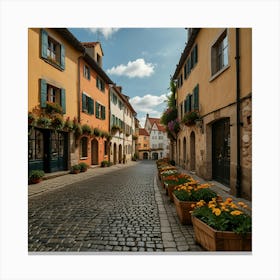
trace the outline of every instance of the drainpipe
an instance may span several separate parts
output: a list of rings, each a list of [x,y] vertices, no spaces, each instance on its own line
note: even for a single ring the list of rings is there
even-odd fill
[[[239,38],[240,40],[239,33],[239,28],[236,28],[236,58],[235,56],[236,62],[236,111],[237,119],[236,117],[237,125],[237,159],[236,180],[236,195],[237,197],[241,197],[241,193],[242,188],[241,183],[241,179],[240,150],[241,145],[240,132],[241,128],[240,115],[240,65],[239,44]]]

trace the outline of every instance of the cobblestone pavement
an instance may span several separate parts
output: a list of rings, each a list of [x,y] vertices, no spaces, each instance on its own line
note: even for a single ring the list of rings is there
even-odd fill
[[[176,214],[175,208],[163,191],[162,187],[157,184],[155,161],[143,161],[126,168],[113,169],[99,172],[99,176],[93,176],[60,188],[29,196],[28,223],[28,246],[29,252],[130,252],[175,252],[198,251],[202,250],[194,241],[192,226],[181,226]],[[63,179],[66,181],[74,175],[65,175],[58,179],[52,179],[42,182],[46,185]]]

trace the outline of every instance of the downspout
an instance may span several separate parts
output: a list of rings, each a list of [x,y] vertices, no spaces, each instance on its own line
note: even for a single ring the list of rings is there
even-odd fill
[[[240,160],[241,162],[240,155],[241,140],[240,137],[241,124],[240,119],[240,57],[239,50],[240,52],[239,45],[239,38],[240,40],[239,33],[239,28],[236,28],[236,58],[235,56],[236,62],[236,111],[237,119],[236,117],[237,125],[237,159],[236,180],[236,195],[237,197],[241,197],[242,190],[241,181],[241,167]]]

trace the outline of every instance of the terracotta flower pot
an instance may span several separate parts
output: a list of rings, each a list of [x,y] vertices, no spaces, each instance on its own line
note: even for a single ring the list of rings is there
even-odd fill
[[[238,234],[234,232],[228,231],[218,231],[212,228],[205,223],[199,219],[191,215],[194,229],[195,237],[196,242],[200,244],[204,249],[211,251],[252,251],[252,247],[251,232],[244,235]]]

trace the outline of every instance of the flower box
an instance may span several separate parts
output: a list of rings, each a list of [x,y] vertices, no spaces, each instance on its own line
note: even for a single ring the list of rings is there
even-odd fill
[[[207,250],[212,251],[252,251],[251,244],[252,244],[251,237],[251,233],[246,233],[244,235],[229,231],[218,231],[212,228],[202,221],[196,217],[191,216],[192,221],[195,235],[195,239],[201,246]]]
[[[177,214],[181,224],[186,225],[186,224],[189,225],[192,223],[191,218],[191,214],[190,212],[192,209],[191,205],[197,202],[189,201],[181,201],[176,197],[174,193],[173,194],[173,198]]]

